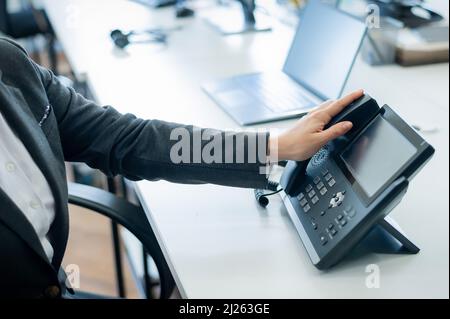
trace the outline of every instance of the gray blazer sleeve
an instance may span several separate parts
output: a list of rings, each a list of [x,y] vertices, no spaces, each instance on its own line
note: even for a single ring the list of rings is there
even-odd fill
[[[260,172],[266,163],[265,152],[269,138],[268,133],[244,133],[226,132],[210,129],[200,129],[193,126],[172,123],[156,120],[142,120],[130,114],[121,114],[110,106],[101,107],[79,95],[71,88],[66,87],[48,70],[37,65],[30,61],[35,67],[45,88],[47,96],[56,116],[65,158],[67,161],[84,162],[110,176],[120,174],[132,180],[157,180],[162,179],[179,183],[210,183],[236,187],[263,188],[267,185],[267,177]],[[192,148],[194,137],[198,132],[205,133],[211,138],[200,141],[202,150],[216,137],[235,141],[232,143],[222,143],[220,150],[222,154],[220,162],[206,162],[202,159],[198,161],[199,153],[190,152],[188,161],[174,163],[171,159],[171,152],[180,140],[171,139],[172,131],[181,129],[189,134],[190,144]],[[241,163],[236,163],[236,159],[230,163],[229,153],[240,154]],[[236,149],[237,140],[244,142],[243,148]],[[224,164],[226,153],[229,160]],[[142,101],[143,105],[152,101]],[[255,148],[254,141],[259,141]]]

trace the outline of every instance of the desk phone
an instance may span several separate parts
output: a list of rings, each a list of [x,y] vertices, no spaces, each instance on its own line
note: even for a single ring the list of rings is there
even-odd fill
[[[327,128],[339,122],[348,120],[353,122],[353,129],[345,135],[327,144],[307,162],[288,162],[280,182],[284,190],[283,199],[292,221],[314,265],[320,269],[327,269],[339,262],[344,256],[376,227],[382,228],[385,234],[391,236],[398,245],[398,251],[416,253],[420,250],[385,217],[399,203],[406,192],[410,181],[434,154],[434,149],[408,125],[387,104],[380,108],[375,100],[366,94],[351,104],[328,124]]]

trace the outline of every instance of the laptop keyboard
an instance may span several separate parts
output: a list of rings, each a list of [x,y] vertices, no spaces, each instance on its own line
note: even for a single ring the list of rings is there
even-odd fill
[[[257,78],[251,76],[247,82],[245,78],[238,79],[241,85],[243,85],[248,92],[263,105],[274,113],[282,113],[296,110],[311,107],[314,103],[298,88],[296,84],[285,78],[268,76],[261,76]]]

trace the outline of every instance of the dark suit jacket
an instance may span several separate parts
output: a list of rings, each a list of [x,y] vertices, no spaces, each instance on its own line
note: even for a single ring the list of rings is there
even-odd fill
[[[172,164],[169,155],[171,146],[176,142],[169,139],[171,130],[182,125],[153,120],[143,120],[129,114],[123,116],[109,106],[101,107],[75,93],[73,89],[63,86],[52,73],[31,61],[24,50],[16,44],[5,39],[0,39],[0,112],[24,144],[48,181],[56,202],[56,217],[49,233],[49,238],[54,248],[53,261],[48,261],[36,234],[30,223],[0,187],[0,296],[52,297],[61,295],[57,291],[64,288],[58,275],[67,243],[69,223],[67,203],[68,199],[64,161],[84,162],[110,176],[120,174],[132,180],[146,179],[151,180],[163,179],[175,182],[190,183],[212,183],[240,187],[266,187],[266,177],[258,172],[263,163],[249,164]],[[142,101],[143,107],[149,107],[150,101]],[[192,134],[193,126],[183,126]],[[214,130],[214,134],[226,134]],[[262,136],[267,141],[268,135]],[[60,288],[55,290],[48,287]]]

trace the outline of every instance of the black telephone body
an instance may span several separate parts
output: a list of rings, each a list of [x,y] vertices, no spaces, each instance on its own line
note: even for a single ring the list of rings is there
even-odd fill
[[[387,105],[380,108],[375,100],[366,94],[351,104],[328,124],[326,128],[342,121],[352,121],[353,127],[346,135],[327,144],[309,160],[304,162],[288,162],[280,182],[284,190],[283,199],[292,221],[314,265],[319,269],[327,269],[336,264],[375,228],[380,227],[399,243],[398,250],[410,253],[416,253],[420,250],[394,226],[384,219],[394,207],[400,202],[407,190],[409,182],[434,154],[434,149],[408,125]],[[379,186],[367,193],[367,180],[372,183],[367,177],[364,183],[347,162],[352,162],[356,168],[361,166],[362,175],[376,174],[377,164],[366,164],[367,160],[361,161],[368,146],[373,151],[383,146],[385,140],[380,140],[383,130],[394,136],[399,136],[399,140],[392,138],[398,145],[401,156],[391,152],[377,155],[382,162],[396,163],[398,157],[401,157],[400,166]],[[368,167],[363,165],[373,165],[373,171]],[[402,152],[402,144],[407,151]],[[391,145],[396,149],[397,144]]]

